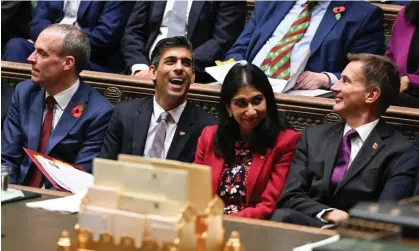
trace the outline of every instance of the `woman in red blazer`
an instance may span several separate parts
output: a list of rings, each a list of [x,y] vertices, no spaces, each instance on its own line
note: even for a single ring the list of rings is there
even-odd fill
[[[300,136],[297,132],[286,128],[286,124],[279,116],[273,91],[271,86],[265,74],[257,67],[251,64],[237,64],[230,70],[225,79],[221,91],[220,98],[219,121],[218,126],[209,126],[204,129],[198,141],[198,145],[194,163],[206,165],[212,167],[212,180],[213,194],[221,197],[225,204],[224,213],[232,215],[263,219],[268,219],[274,211],[287,177],[294,150]]]

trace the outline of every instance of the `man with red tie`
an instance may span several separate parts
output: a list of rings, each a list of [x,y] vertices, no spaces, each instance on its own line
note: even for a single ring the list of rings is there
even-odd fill
[[[396,66],[384,57],[370,54],[350,54],[348,58],[350,62],[344,70],[341,79],[331,88],[336,95],[336,103],[333,108],[335,112],[342,116],[346,122],[307,127],[303,131],[295,152],[286,184],[278,204],[278,208],[271,220],[319,227],[328,224],[339,224],[348,218],[346,211],[360,201],[378,201],[382,191],[387,182],[397,179],[398,172],[394,166],[409,146],[409,141],[402,135],[385,122],[381,117],[396,97],[400,86],[399,74]]]
[[[102,95],[79,79],[79,74],[88,65],[90,54],[90,47],[88,37],[79,29],[70,25],[54,24],[49,26],[41,32],[35,44],[35,51],[29,56],[28,60],[32,65],[32,73],[31,80],[24,81],[18,84],[12,98],[12,103],[8,111],[1,137],[1,165],[12,167],[11,178],[11,183],[20,184],[36,187],[44,185],[48,188],[52,185],[45,179],[39,170],[25,153],[23,148],[27,148],[78,166],[91,173],[92,169],[92,159],[99,154],[106,128],[113,110],[113,106]]]

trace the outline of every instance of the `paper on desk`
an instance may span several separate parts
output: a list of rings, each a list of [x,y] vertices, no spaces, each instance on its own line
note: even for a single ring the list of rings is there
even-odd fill
[[[63,188],[75,194],[85,191],[94,183],[94,178],[91,174],[79,170],[66,163],[59,161],[52,161],[45,158],[39,155],[35,156],[44,169],[57,184]]]
[[[309,49],[305,55],[303,60],[297,69],[297,71],[293,73],[288,81],[286,80],[280,79],[268,78],[269,81],[273,89],[274,93],[282,93],[286,92],[294,87],[296,83],[298,77],[304,70],[310,56],[310,52]],[[229,71],[235,64],[239,63],[244,64],[248,62],[245,60],[235,62],[218,66],[205,67],[205,71],[221,84],[223,83],[226,76]]]
[[[316,90],[290,90],[287,92],[285,93],[295,95],[309,96],[313,97],[321,95],[332,92],[330,90],[318,89],[314,89]]]
[[[80,209],[80,205],[82,200],[86,193],[87,192],[82,192],[77,194],[60,198],[41,201],[32,202],[26,203],[26,206],[31,208],[35,208],[42,209],[49,211],[65,212],[72,213],[77,213]]]
[[[9,200],[20,197],[24,197],[24,195],[22,191],[14,189],[8,188],[7,191],[5,191],[1,190],[1,199],[2,203],[4,201]]]
[[[330,244],[336,242],[340,239],[340,235],[335,235],[331,237],[317,242],[311,243],[298,247],[294,248],[293,251],[311,251],[315,248]]]

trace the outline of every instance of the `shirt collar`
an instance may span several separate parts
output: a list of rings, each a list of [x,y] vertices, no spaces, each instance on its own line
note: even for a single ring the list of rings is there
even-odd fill
[[[318,5],[323,9],[327,9],[331,1],[329,0],[325,0],[323,1],[317,1]],[[298,0],[297,3],[302,6],[303,6],[309,1],[307,0]]]
[[[376,120],[358,127],[354,129],[358,132],[360,139],[361,137],[362,142],[366,142],[365,141],[371,132],[379,122],[379,119]],[[344,130],[344,136],[349,130],[353,129],[347,124],[346,123]]]
[[[59,108],[62,110],[64,110],[77,90],[80,84],[80,82],[78,78],[77,81],[69,88],[55,95],[54,98],[55,99],[57,103]],[[49,96],[50,96],[47,91],[46,94],[45,99]]]
[[[168,111],[172,117],[176,124],[177,124],[186,106],[186,99],[183,103],[174,109]],[[165,110],[159,105],[154,96],[153,101],[153,112],[155,121],[157,122],[157,121],[160,116]]]

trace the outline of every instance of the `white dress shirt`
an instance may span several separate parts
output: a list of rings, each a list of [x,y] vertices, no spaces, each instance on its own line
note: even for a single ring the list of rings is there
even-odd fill
[[[295,44],[291,51],[290,74],[291,75],[295,73],[305,57],[310,48],[310,45],[331,1],[319,1],[313,8],[310,23],[300,41]],[[252,62],[252,63],[259,67],[273,47],[284,37],[286,33],[295,21],[304,8],[308,0],[298,0],[293,6],[276,28],[272,35],[257,54]],[[330,78],[333,85],[338,79],[334,74],[325,72]],[[270,66],[264,73],[268,75],[270,71]]]
[[[77,90],[80,83],[78,78],[77,81],[69,88],[55,95],[54,98],[56,101],[56,103],[53,108],[53,113],[52,128],[54,129],[58,123],[65,109],[69,103],[71,99]],[[44,120],[47,112],[47,106],[45,105],[43,116],[43,120]],[[51,95],[46,92],[46,94],[45,99]]]
[[[159,35],[157,36],[150,49],[148,57],[151,59],[151,54],[155,47],[159,41],[165,38],[167,38],[168,31],[168,27],[170,20],[173,7],[176,0],[167,0],[160,29]],[[131,68],[132,75],[133,75],[138,71],[144,70],[148,70],[149,66],[145,64],[134,64]],[[187,36],[187,27],[189,15],[193,0],[186,0],[188,1],[187,10],[186,22],[185,37]]]
[[[366,140],[379,121],[379,119],[376,120],[371,122],[363,125],[354,129],[358,132],[358,136],[355,137],[351,139],[351,149],[350,160],[348,165],[347,170],[349,169],[353,161],[359,152],[362,147],[363,144]],[[321,211],[316,215],[317,218],[326,223],[326,221],[322,219],[322,216],[325,212],[330,211],[336,209],[334,208],[329,208]],[[348,132],[348,131],[352,129],[347,123],[344,128],[343,136],[344,135]]]
[[[176,108],[172,110],[168,111],[173,119],[167,121],[166,135],[165,137],[164,148],[162,151],[161,159],[166,159],[167,154],[169,150],[174,136],[176,131],[179,120],[186,105],[186,101]],[[161,114],[166,111],[156,102],[155,97],[153,99],[153,112],[151,117],[150,124],[148,132],[144,152],[144,156],[148,157],[153,143],[158,124],[158,120]]]
[[[77,15],[80,4],[80,0],[64,0],[64,17],[60,22],[60,24],[65,24],[74,25],[77,27],[79,27],[76,21],[77,21]]]

